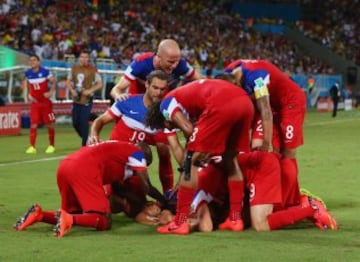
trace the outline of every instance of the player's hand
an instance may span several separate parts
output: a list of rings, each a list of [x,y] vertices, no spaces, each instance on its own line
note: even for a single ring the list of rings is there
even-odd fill
[[[103,141],[98,137],[100,136],[89,136],[87,141],[87,145],[94,145],[99,143]]]
[[[38,102],[36,98],[32,97],[29,93],[28,98],[30,102]]]
[[[52,95],[52,93],[51,92],[47,92],[42,95],[46,98],[50,98]]]
[[[273,150],[270,144],[271,143],[268,143],[264,141],[261,146],[259,146],[252,149],[255,151],[261,151],[272,152]]]
[[[128,99],[130,95],[125,93],[123,94],[116,95],[116,96],[115,100],[119,101],[123,101]]]

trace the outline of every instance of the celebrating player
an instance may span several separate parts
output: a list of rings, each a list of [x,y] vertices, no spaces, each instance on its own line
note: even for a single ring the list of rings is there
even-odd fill
[[[225,162],[224,168],[228,177],[228,183],[230,199],[230,210],[228,218],[220,227],[224,229],[230,229],[234,231],[243,231],[243,223],[241,219],[241,204],[243,196],[243,186],[242,175],[237,163],[236,156],[239,151],[249,152],[250,148],[249,143],[249,133],[254,111],[252,102],[243,90],[228,82],[216,79],[201,79],[170,91],[161,102],[156,104],[147,113],[147,124],[152,128],[180,128],[188,140],[184,167],[185,175],[180,180],[178,193],[177,214],[169,225],[158,227],[158,233],[189,234],[189,226],[186,222],[190,209],[190,204],[193,198],[197,185],[197,179],[198,167],[207,162],[212,155],[222,155]]]
[[[152,53],[150,52],[141,54],[128,66],[120,80],[112,89],[111,94],[116,100],[122,100],[127,97],[126,91],[131,94],[141,94],[145,92],[145,88],[144,84],[148,74],[155,70],[160,70],[171,76],[171,81],[167,84],[170,86],[174,85],[172,81],[177,81],[182,76],[192,80],[204,78],[201,74],[197,72],[194,68],[187,63],[185,59],[181,58],[181,52],[178,43],[171,39],[165,39],[160,42],[156,53]]]
[[[306,98],[304,93],[299,86],[283,73],[274,65],[269,62],[261,60],[242,60],[240,59],[228,65],[225,71],[230,72],[235,76],[235,82],[244,88],[249,95],[255,99],[260,116],[255,117],[252,139],[252,148],[268,151],[272,147],[282,155],[281,163],[283,188],[283,202],[287,205],[295,205],[299,204],[300,198],[298,179],[298,168],[296,158],[296,148],[303,144],[303,125],[306,109]]]
[[[134,143],[141,142],[145,142],[151,145],[157,145],[157,147],[159,158],[159,174],[164,193],[173,187],[173,172],[171,162],[171,156],[167,146],[168,142],[165,134],[145,127],[145,115],[151,105],[161,100],[168,88],[168,75],[162,71],[158,70],[155,70],[148,75],[145,85],[146,90],[144,94],[132,95],[127,99],[122,101],[118,100],[114,103],[110,109],[94,120],[92,125],[88,143],[91,144],[99,142],[99,136],[103,126],[115,120],[116,122],[109,139],[113,140],[128,141]]]
[[[91,146],[83,147],[78,151],[68,156],[60,163],[57,173],[57,182],[61,198],[61,208],[59,212],[49,211],[43,211],[39,204],[34,205],[22,216],[17,220],[14,226],[16,230],[20,231],[37,222],[44,222],[52,224],[56,224],[54,230],[57,237],[63,237],[65,233],[69,231],[73,225],[96,228],[98,230],[106,230],[111,228],[111,213],[109,201],[103,187],[104,184],[111,184],[117,182],[123,183],[128,178],[135,175],[139,177],[140,179],[143,192],[160,201],[164,201],[162,194],[155,189],[151,184],[148,178],[147,169],[147,158],[150,154],[151,150],[144,144],[140,145],[141,149],[133,144],[119,141],[108,141]]]

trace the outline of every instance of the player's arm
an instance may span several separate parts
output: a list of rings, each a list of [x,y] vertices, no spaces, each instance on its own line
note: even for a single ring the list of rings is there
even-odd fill
[[[25,102],[28,102],[26,101],[31,100],[30,97],[29,91],[28,88],[28,84],[29,84],[27,80],[28,79],[23,79],[21,82],[21,90],[23,90],[24,98]]]
[[[271,150],[272,145],[273,127],[273,117],[268,95],[263,95],[265,96],[258,97],[256,100],[256,104],[259,111],[261,115],[264,138],[264,139],[261,146],[260,146],[255,149],[267,151]]]
[[[166,202],[167,204],[165,197],[160,193],[158,189],[151,184],[148,174],[146,170],[144,170],[138,171],[140,170],[134,172],[140,178],[141,184],[142,189],[145,194],[148,195],[159,202],[162,206],[166,206]]]
[[[77,96],[76,90],[74,88],[74,84],[72,78],[72,70],[71,70],[68,75],[66,83],[66,87],[70,93],[72,98]]]
[[[186,138],[189,138],[192,134],[194,130],[194,128],[192,124],[180,110],[177,110],[174,114],[171,121],[175,124],[175,126],[182,130]]]
[[[171,150],[175,158],[175,159],[179,165],[180,166],[182,166],[184,162],[184,158],[185,152],[184,148],[181,144],[176,133],[172,134],[167,136],[167,137],[169,144]]]
[[[89,145],[99,143],[101,140],[99,136],[102,129],[105,125],[113,121],[113,118],[111,114],[107,111],[106,112],[96,118],[93,122],[90,129],[90,134],[87,142]]]
[[[193,80],[205,79],[207,77],[204,76],[196,70],[195,69],[193,76],[190,78]]]
[[[47,98],[53,97],[52,96],[54,93],[56,89],[56,86],[57,82],[55,77],[53,76],[51,76],[48,80],[48,81],[50,84],[50,90],[48,92],[44,93],[44,96]]]
[[[125,93],[126,91],[129,87],[131,83],[130,81],[123,76],[122,76],[119,81],[112,89],[110,93],[112,97],[116,100],[120,100],[121,101],[127,99],[129,95]]]

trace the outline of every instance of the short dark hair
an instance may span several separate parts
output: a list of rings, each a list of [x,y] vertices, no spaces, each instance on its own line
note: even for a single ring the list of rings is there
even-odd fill
[[[89,49],[85,48],[81,50],[79,54],[80,55],[82,53],[90,55],[90,53],[91,53]]]
[[[40,61],[40,57],[38,55],[34,54],[33,54],[29,56],[29,58],[34,57],[36,58],[36,60]]]
[[[233,74],[227,73],[219,73],[221,74],[217,74],[215,77],[215,79],[219,79],[227,81],[233,83],[235,82],[235,78]]]
[[[149,109],[145,117],[145,125],[153,129],[164,129],[165,127],[164,123],[165,119],[165,118],[161,112],[160,109],[160,105],[161,101],[153,104]]]
[[[146,80],[146,81],[151,82],[154,78],[158,78],[167,82],[169,82],[169,75],[161,70],[155,70],[153,71],[149,74],[147,75]]]

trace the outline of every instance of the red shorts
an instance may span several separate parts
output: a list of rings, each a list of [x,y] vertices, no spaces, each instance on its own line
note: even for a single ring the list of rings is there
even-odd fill
[[[110,138],[112,140],[131,142],[133,143],[144,142],[150,145],[156,145],[157,143],[161,143],[168,144],[167,135],[163,132],[159,132],[155,134],[151,134],[140,130],[135,130],[126,126],[122,120],[118,120],[115,125],[111,133]]]
[[[246,185],[249,191],[250,206],[262,204],[276,204],[281,203],[282,199],[281,182],[281,171],[278,156],[272,153],[258,151],[253,152],[239,155],[238,158],[239,165],[242,171]]]
[[[231,148],[237,151],[248,152],[250,151],[250,141],[249,132],[253,118],[254,112],[254,108],[250,99],[246,96],[239,96],[232,99],[232,100],[220,105],[218,101],[209,104],[200,117],[197,122],[192,135],[189,139],[187,146],[188,150],[200,152],[207,152],[219,155],[225,152],[225,149]]]
[[[31,103],[30,110],[30,114],[31,124],[35,124],[38,125],[42,124],[42,123],[47,125],[55,122],[55,116],[53,112],[52,105],[51,101],[49,100],[44,102],[38,103]]]
[[[90,211],[107,214],[111,213],[109,201],[104,191],[100,174],[100,170],[98,166],[89,165],[89,161],[82,161],[65,159],[60,164],[57,173],[57,182],[61,197],[61,208],[68,212],[90,212]]]
[[[273,147],[276,149],[286,148],[290,149],[300,147],[303,143],[303,125],[306,111],[305,107],[298,106],[293,108],[288,108],[281,111],[281,113],[273,113]],[[261,117],[260,113],[257,112],[255,116],[252,129],[253,131],[252,135],[252,139],[263,139],[263,133]]]

